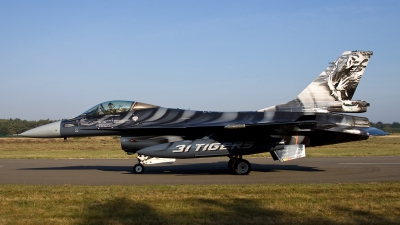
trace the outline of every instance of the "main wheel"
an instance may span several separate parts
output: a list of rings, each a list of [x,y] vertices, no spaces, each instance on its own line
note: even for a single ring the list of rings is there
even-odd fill
[[[237,160],[230,159],[228,162],[228,167],[231,172],[234,172],[235,170],[235,161]]]
[[[133,171],[135,174],[141,174],[143,173],[145,169],[143,165],[139,163],[135,165],[134,164]]]
[[[238,159],[235,164],[234,166],[236,174],[241,175],[246,175],[250,173],[251,169],[251,165],[247,160],[239,159]]]

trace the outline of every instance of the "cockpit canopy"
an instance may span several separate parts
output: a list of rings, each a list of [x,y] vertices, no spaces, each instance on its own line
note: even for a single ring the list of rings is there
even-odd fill
[[[140,110],[150,108],[156,108],[160,106],[143,103],[132,101],[119,100],[115,100],[113,101],[107,101],[99,104],[93,107],[81,114],[83,116],[92,116],[105,115],[116,114],[125,112],[132,111]]]

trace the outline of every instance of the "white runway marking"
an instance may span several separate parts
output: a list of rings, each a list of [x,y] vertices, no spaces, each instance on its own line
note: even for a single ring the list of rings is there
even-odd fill
[[[350,165],[352,164],[359,165],[357,164],[362,165],[400,165],[400,163],[338,163],[339,164],[345,164],[349,165],[350,164]]]

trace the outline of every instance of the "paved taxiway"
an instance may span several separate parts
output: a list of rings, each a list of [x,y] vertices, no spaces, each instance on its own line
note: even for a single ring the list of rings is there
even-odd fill
[[[132,185],[155,184],[249,184],[272,183],[336,183],[361,182],[400,181],[400,157],[339,157],[335,158],[306,158],[285,162],[275,162],[269,158],[247,158],[252,164],[252,172],[247,176],[232,175],[227,168],[227,158],[209,158],[178,160],[172,165],[148,165],[144,174],[135,174],[131,172],[132,167],[137,161],[133,159],[30,159],[0,159],[0,184],[46,184],[99,185]]]

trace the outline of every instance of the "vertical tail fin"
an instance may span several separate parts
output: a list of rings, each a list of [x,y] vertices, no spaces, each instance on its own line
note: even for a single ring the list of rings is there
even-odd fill
[[[289,102],[260,110],[258,111],[280,111],[303,112],[365,112],[370,103],[364,101],[352,100],[355,91],[368,63],[370,58],[373,53],[370,51],[346,51],[334,62],[330,64],[326,70],[325,70],[308,86],[293,100]]]

